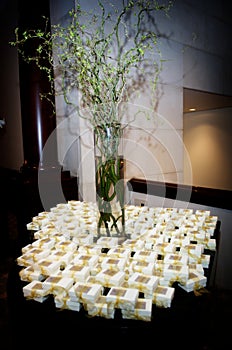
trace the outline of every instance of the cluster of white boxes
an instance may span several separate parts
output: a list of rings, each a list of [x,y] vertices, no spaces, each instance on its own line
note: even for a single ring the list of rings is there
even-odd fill
[[[34,231],[34,241],[22,248],[22,255],[17,258],[17,264],[22,267],[19,273],[21,279],[24,283],[23,291],[25,298],[32,299],[42,302],[52,295],[57,308],[78,311],[83,308],[90,316],[99,316],[107,318],[114,318],[116,309],[120,309],[123,318],[138,319],[146,321],[150,321],[152,317],[152,305],[167,308],[171,306],[175,290],[172,283],[176,282],[187,292],[197,290],[206,286],[207,279],[204,274],[204,269],[209,267],[210,255],[205,254],[205,249],[216,250],[216,243],[213,236],[217,221],[217,217],[210,215],[209,211],[187,209],[138,207],[131,205],[126,206],[126,229],[127,239],[119,243],[119,239],[116,235],[111,237],[103,236],[97,239],[96,220],[97,211],[95,204],[78,201],[70,201],[64,204],[59,204],[48,212],[41,212],[27,225],[27,229]]]

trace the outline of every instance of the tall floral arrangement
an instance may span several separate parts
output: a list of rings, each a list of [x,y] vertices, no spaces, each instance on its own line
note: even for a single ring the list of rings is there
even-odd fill
[[[66,103],[77,109],[80,116],[84,117],[81,113],[81,107],[87,107],[90,112],[89,116],[90,122],[93,126],[115,122],[121,122],[122,113],[118,113],[118,109],[123,102],[127,102],[133,94],[140,91],[145,85],[155,92],[157,82],[162,66],[162,59],[159,44],[159,40],[161,36],[156,26],[156,16],[157,12],[163,12],[167,15],[173,2],[169,2],[165,5],[156,0],[121,0],[112,2],[99,0],[95,9],[86,12],[77,1],[75,7],[68,12],[68,18],[64,25],[58,24],[49,24],[49,19],[44,17],[44,28],[30,29],[21,33],[19,27],[15,31],[16,40],[10,43],[17,47],[19,52],[25,61],[30,63],[34,62],[47,76],[52,85],[52,92],[40,96],[48,99],[53,95],[62,95]],[[74,90],[80,91],[80,99],[74,102],[71,96]],[[33,42],[35,48],[34,53],[28,54],[25,47]]]
[[[102,0],[96,1],[97,7],[90,11],[86,11],[77,0],[74,8],[69,11],[67,20],[64,25],[58,24],[50,24],[48,18],[44,18],[44,28],[33,29],[20,32],[20,28],[16,28],[15,32],[16,38],[11,44],[16,46],[23,59],[29,63],[33,63],[46,74],[51,84],[51,91],[42,95],[53,103],[55,95],[62,95],[66,104],[73,107],[81,118],[87,118],[93,128],[99,153],[96,174],[96,182],[100,215],[98,226],[99,230],[103,223],[108,235],[112,227],[119,233],[118,219],[122,219],[122,227],[124,227],[124,205],[122,191],[117,185],[120,179],[120,161],[116,155],[123,128],[122,119],[124,115],[126,103],[138,94],[144,89],[154,93],[162,66],[162,57],[159,46],[159,40],[161,36],[156,26],[156,13],[163,12],[166,16],[173,2],[161,3],[157,0],[124,0],[111,2]],[[116,217],[113,212],[111,202],[115,197],[119,197],[119,202],[123,213]],[[29,55],[24,48],[32,42],[35,48],[33,53]],[[73,97],[73,91],[78,91],[80,96],[77,101]],[[88,113],[83,115],[82,111],[87,109]],[[157,103],[154,97],[153,104]]]

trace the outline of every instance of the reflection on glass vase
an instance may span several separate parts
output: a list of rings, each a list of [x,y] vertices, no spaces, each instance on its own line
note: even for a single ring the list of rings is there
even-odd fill
[[[125,189],[124,187],[123,164],[122,148],[123,144],[123,130],[120,123],[111,123],[109,124],[96,126],[94,130],[94,141],[96,180],[96,198],[99,212],[97,228],[98,230],[98,237],[103,236],[125,238],[125,222],[124,193]]]

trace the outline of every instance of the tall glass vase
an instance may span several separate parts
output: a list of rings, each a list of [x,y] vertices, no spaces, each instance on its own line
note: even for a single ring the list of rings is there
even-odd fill
[[[125,234],[125,219],[124,196],[123,156],[122,149],[123,141],[122,128],[120,123],[111,123],[109,124],[99,125],[95,127],[94,132],[95,162],[96,178],[96,197],[98,208],[98,221],[97,226],[98,232],[98,236],[108,236],[124,238]]]

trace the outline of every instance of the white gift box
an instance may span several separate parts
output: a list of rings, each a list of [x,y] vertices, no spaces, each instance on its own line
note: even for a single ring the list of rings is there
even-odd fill
[[[32,249],[33,248],[32,244],[27,244],[27,245],[21,248],[21,250],[23,254]]]
[[[76,284],[69,289],[69,296],[71,301],[77,301],[83,303],[95,303],[99,296],[103,294],[103,287],[101,284],[95,283],[93,284],[85,282],[77,282]]]
[[[164,264],[163,260],[157,260],[157,262],[155,264],[154,271],[154,275],[160,277],[164,276],[163,275],[164,268]]]
[[[210,250],[214,250],[212,251],[216,250],[216,239],[212,238],[205,241],[205,248]]]
[[[28,230],[33,231],[37,231],[41,228],[40,227],[38,223],[30,222],[26,224],[27,231]]]
[[[174,297],[175,289],[175,288],[167,286],[163,286],[159,285],[154,291],[152,298],[153,303],[158,307],[162,307],[167,308],[171,307],[171,304]]]
[[[192,229],[187,232],[187,236],[189,237],[190,241],[194,241],[198,243],[201,243],[201,245],[204,240],[205,240],[206,236],[205,232],[201,229],[200,230],[198,229]]]
[[[44,280],[47,276],[42,275],[39,271],[35,271],[32,266],[27,266],[29,267],[23,268],[23,269],[19,271],[19,275],[21,280],[26,282],[30,282],[35,280],[40,281]]]
[[[202,231],[205,232],[206,236],[208,233],[209,237],[212,237],[214,235],[215,227],[213,226],[214,227],[209,226],[206,224],[204,224],[201,228]]]
[[[111,287],[109,291],[106,296],[106,299],[107,303],[111,304],[115,308],[117,308],[127,310],[133,310],[135,306],[137,300],[139,296],[139,292],[138,289],[132,288],[115,287]]]
[[[70,251],[54,250],[55,251],[51,251],[51,253],[49,257],[49,259],[53,259],[58,261],[60,262],[60,266],[62,267],[66,266],[72,261],[73,257],[73,253]]]
[[[203,268],[207,268],[209,267],[210,259],[210,255],[206,254],[201,254],[201,256],[199,257],[195,257],[189,256],[189,263],[194,263],[201,264]]]
[[[47,276],[57,274],[60,270],[60,262],[56,260],[55,260],[44,259],[40,260],[33,265],[34,270],[37,271],[38,271],[43,275]]]
[[[205,287],[207,282],[207,278],[203,275],[196,272],[190,272],[189,275],[189,277],[185,284],[179,284],[179,286],[183,289],[188,292],[195,290],[197,290]]]
[[[120,286],[123,282],[125,279],[126,274],[124,273],[126,272],[122,271],[107,268],[100,271],[100,272],[96,274],[95,278],[97,282],[102,284],[105,287]]]
[[[189,244],[181,247],[180,252],[182,254],[188,254],[190,258],[191,257],[199,257],[203,254],[204,248],[203,244],[198,244],[198,243],[196,244]]]
[[[206,217],[210,215],[210,210],[197,209],[195,212],[195,215],[201,216],[205,216]]]
[[[98,238],[98,239],[96,243],[103,248],[110,248],[114,247],[118,245],[118,237],[102,237]]]
[[[173,280],[170,278],[159,277],[159,285],[161,286],[168,287],[172,287],[173,283]]]
[[[82,309],[82,304],[76,301],[73,301],[68,299],[66,303],[68,309],[74,311],[80,311],[81,307]]]
[[[142,298],[138,298],[138,299],[133,310],[127,310],[123,309],[122,312],[122,318],[125,319],[131,319],[140,320],[148,322],[151,321],[152,315],[152,300],[150,299]]]
[[[187,208],[179,208],[178,211],[180,214],[184,214],[186,216],[192,215],[193,213],[193,209]]]
[[[39,261],[44,258],[48,257],[50,254],[50,250],[45,250],[38,248],[33,247],[32,249],[28,249],[25,253],[18,257],[17,258],[17,264],[21,266],[29,266]]]
[[[98,263],[94,266],[90,266],[90,275],[92,276],[96,276],[101,270],[102,272],[102,268],[101,263]]]
[[[33,242],[32,245],[33,247],[37,247],[43,249],[52,249],[55,245],[56,242],[54,238],[46,237],[44,238],[38,239]]]
[[[74,259],[73,257],[73,262],[74,264],[78,264],[90,266],[95,266],[98,262],[99,258],[97,254],[91,255],[93,254],[78,253],[80,254],[75,255]]]
[[[128,259],[131,255],[131,250],[127,248],[124,248],[120,246],[116,246],[118,247],[110,248],[109,251],[107,253],[108,256],[119,258],[124,258]]]
[[[162,242],[164,243],[159,243],[155,245],[154,246],[153,248],[155,252],[159,253],[157,254],[165,255],[167,253],[174,253],[176,250],[176,248],[174,244],[166,242]]]
[[[38,302],[42,302],[47,299],[47,298],[49,294],[46,290],[43,289],[43,282],[39,281],[33,281],[23,287],[23,293],[24,297],[28,299],[32,299],[38,301]]]
[[[39,216],[35,216],[32,218],[32,222],[37,225],[40,227],[38,228],[40,228],[49,223],[49,219],[47,215],[37,215]]]
[[[103,269],[110,268],[112,268],[118,270],[124,270],[127,262],[127,260],[126,258],[122,258],[110,257],[107,256],[102,260],[101,265]]]
[[[63,277],[62,275],[60,276],[50,276],[45,280],[43,282],[43,289],[49,292],[49,294],[57,295],[61,294],[62,295],[66,295],[68,294],[68,290],[73,286],[74,282],[73,278],[67,277]]]
[[[26,254],[22,254],[21,256],[17,257],[17,259],[16,260],[18,265],[23,267],[27,267],[31,265],[32,261],[31,263],[30,257]]]
[[[145,243],[144,242],[143,240],[139,239],[126,239],[122,244],[122,246],[127,248],[131,250],[132,251],[134,251],[139,250],[143,248]]]
[[[179,265],[169,264],[165,264],[164,266],[163,275],[164,279],[171,280],[172,280],[172,282],[178,281],[182,284],[185,284],[188,278],[189,274],[189,269],[187,265]]]
[[[78,246],[80,246],[84,244],[89,245],[93,244],[94,239],[94,235],[92,233],[88,233],[86,234],[79,234],[74,237],[73,238],[72,240],[75,244],[76,242]]]
[[[65,277],[71,277],[75,282],[80,281],[85,282],[88,277],[90,274],[90,267],[85,265],[81,265],[71,264],[69,266],[68,264],[62,272],[62,275]]]
[[[58,294],[59,295],[55,295],[54,298],[55,307],[61,309],[67,309],[68,307],[67,308],[67,303],[68,297],[66,295]]]
[[[174,245],[175,245],[176,248],[180,248],[181,247],[183,243],[181,238],[178,238],[174,236],[172,238],[171,236],[170,243]]]
[[[140,292],[145,293],[152,294],[157,286],[159,281],[159,279],[157,276],[153,276],[145,275],[141,273],[136,272],[129,276],[128,281],[127,281],[130,288],[135,288],[139,290]]]
[[[67,240],[65,241],[61,241],[56,243],[55,247],[57,250],[68,251],[74,252],[77,251],[77,244],[72,242],[73,241]]]
[[[79,225],[78,222],[76,224],[72,223],[62,223],[62,227],[59,229],[62,230],[62,233],[66,240],[70,240],[74,243],[78,245],[78,244],[74,239],[78,234]]]
[[[94,244],[83,244],[78,247],[78,253],[85,254],[95,255],[99,255],[101,253],[102,247],[100,246],[98,246]]]
[[[144,261],[137,260],[137,261],[132,259],[132,260],[128,266],[129,273],[139,272],[146,275],[153,275],[154,273],[155,268],[155,264],[154,262]]]
[[[100,295],[98,299],[97,299],[95,303],[88,303],[84,305],[84,306],[88,313],[88,315],[93,317],[96,316],[103,317],[109,319],[113,319],[115,314],[115,307],[107,303],[106,298],[106,296],[102,295]]]
[[[203,264],[194,263],[190,263],[188,264],[189,268],[189,273],[192,272],[196,272],[202,275],[204,275],[204,269],[202,265]]]
[[[80,311],[81,307],[82,309],[82,304],[80,302],[76,301],[71,301],[69,297],[60,295],[56,295],[55,297],[54,295],[54,300],[56,308],[62,309],[66,309],[74,311]]]
[[[89,275],[86,279],[85,282],[94,284],[97,283],[96,278],[95,280],[95,276],[93,276]]]
[[[188,261],[188,256],[186,253],[185,255],[174,253],[175,254],[169,253],[167,253],[164,257],[163,262],[164,260],[164,263],[176,264],[176,265],[180,264],[181,265],[187,265]]]
[[[150,262],[154,263],[156,261],[157,257],[157,253],[153,251],[145,250],[137,250],[133,256],[133,259],[137,260]]]
[[[205,218],[205,223],[208,224],[212,224],[210,223],[215,224],[216,224],[218,220],[218,216],[213,215],[209,215],[209,216]]]
[[[68,201],[67,203],[69,208],[74,210],[75,209],[80,209],[82,206],[82,202],[78,200],[68,200]]]

